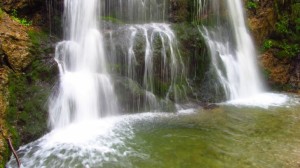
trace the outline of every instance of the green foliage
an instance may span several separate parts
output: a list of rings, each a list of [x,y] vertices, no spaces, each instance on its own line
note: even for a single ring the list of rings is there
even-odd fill
[[[265,50],[269,49],[273,49],[275,56],[279,58],[293,58],[297,56],[300,52],[300,35],[299,37],[300,29],[300,3],[295,1],[286,1],[276,0],[275,3],[276,8],[277,12],[277,17],[278,19],[276,24],[275,25],[275,30],[271,35],[269,38],[273,40],[266,40],[263,45],[263,49]]]
[[[293,19],[298,18],[300,17],[300,2],[298,3],[296,3],[292,5],[292,17]]]
[[[13,19],[14,20],[22,25],[27,26],[31,26],[32,25],[32,21],[29,21],[25,18],[19,18],[16,10],[14,8],[11,14]]]
[[[289,26],[288,28],[289,24],[289,19],[287,15],[284,15],[276,24],[276,31],[278,31],[280,33],[284,34],[288,34],[289,32]]]
[[[297,56],[297,55],[300,51],[300,47],[299,44],[288,44],[284,42],[285,43],[280,44],[279,46],[281,49],[282,50],[275,55],[281,58],[286,58],[284,57],[291,58]]]
[[[247,8],[251,10],[259,8],[258,7],[258,5],[256,1],[250,0],[246,2],[248,3],[246,4]]]
[[[270,47],[271,49],[273,45],[273,41],[271,40],[266,40],[263,45],[263,49],[266,50],[270,49]]]
[[[298,18],[295,20],[295,26],[296,24],[295,28],[297,32],[298,31],[299,33],[300,29],[300,18]]]

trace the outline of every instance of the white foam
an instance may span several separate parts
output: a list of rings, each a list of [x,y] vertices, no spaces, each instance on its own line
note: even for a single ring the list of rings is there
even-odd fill
[[[251,106],[264,108],[275,107],[281,106],[288,105],[289,100],[290,100],[289,96],[283,94],[269,93],[261,93],[263,94],[258,94],[247,98],[243,98],[239,99],[231,100],[225,103],[226,104],[236,105],[243,106]]]
[[[195,109],[191,108],[192,109],[183,109],[178,111],[179,114],[190,114],[195,112]]]

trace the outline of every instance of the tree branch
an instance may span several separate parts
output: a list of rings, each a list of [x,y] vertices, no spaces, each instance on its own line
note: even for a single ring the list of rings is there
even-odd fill
[[[17,162],[19,168],[21,167],[21,163],[17,154],[12,144],[12,142],[10,138],[9,137],[5,138],[7,139],[9,146],[9,147],[13,153],[14,156]]]

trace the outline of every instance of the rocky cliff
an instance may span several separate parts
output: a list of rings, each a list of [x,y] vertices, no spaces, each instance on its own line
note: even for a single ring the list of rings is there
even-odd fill
[[[36,139],[45,133],[47,127],[46,123],[47,111],[44,104],[46,101],[55,80],[56,68],[52,60],[53,46],[55,39],[49,37],[49,34],[44,32],[44,28],[47,27],[47,11],[42,11],[46,8],[45,1],[5,0],[0,3],[0,127],[1,131],[0,138],[0,167],[4,167],[5,162],[9,159],[10,153],[6,139],[11,136],[16,148],[20,145]]]
[[[8,79],[9,73],[14,72],[20,72],[27,67],[31,60],[30,56],[29,47],[30,41],[29,43],[29,38],[27,34],[28,28],[24,26],[10,18],[8,14],[1,10],[0,17],[0,80],[0,124],[1,132],[3,133],[0,137],[0,152],[2,157],[6,157],[9,156],[5,153],[5,146],[7,146],[6,141],[4,136],[8,136],[7,131],[7,126],[4,120],[8,106],[8,98],[9,94],[8,89]],[[2,160],[8,158],[0,158],[0,162]]]
[[[260,63],[269,84],[273,89],[283,91],[281,90],[300,93],[300,11],[300,2],[292,0],[287,1],[273,0],[262,0],[258,1],[248,0],[245,3],[249,18],[248,17],[249,26],[252,32],[257,45],[261,52]]]

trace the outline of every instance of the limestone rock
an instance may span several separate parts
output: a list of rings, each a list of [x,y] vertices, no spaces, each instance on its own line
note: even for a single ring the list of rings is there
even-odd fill
[[[262,10],[261,10],[255,15],[253,17],[249,17],[248,21],[249,27],[252,32],[254,38],[258,46],[262,45],[263,42],[266,38],[268,36],[274,31],[276,22],[276,14],[274,9],[272,8],[266,8]]]
[[[27,34],[28,28],[20,24],[12,19],[3,11],[0,18],[0,128],[2,133],[8,132],[5,126],[5,120],[4,122],[5,115],[8,105],[8,74],[13,70],[17,72],[20,72],[26,68],[30,64],[31,60],[31,56],[29,48],[31,43]],[[2,165],[2,162],[8,158],[4,158],[5,146],[6,141],[2,134],[0,134],[0,165]]]
[[[263,65],[263,67],[271,74],[269,74],[272,82],[274,83],[281,84],[286,84],[289,80],[290,76],[289,72],[290,72],[291,65],[289,64],[288,60],[284,59],[283,60],[276,58],[272,52],[270,51],[269,51],[261,55],[261,62]]]
[[[269,78],[268,80],[271,85],[279,85],[283,86],[285,85],[289,85],[289,87],[287,91],[295,92],[296,93],[300,93],[300,55],[295,59],[291,60],[287,58],[282,59],[276,58],[274,54],[277,51],[270,50],[264,53],[263,53],[261,57],[261,61],[262,65],[269,74]]]
[[[0,20],[0,46],[7,57],[10,64],[14,70],[19,71],[20,71],[26,68],[30,62],[31,61],[29,48],[30,46],[30,42],[29,38],[27,34],[28,28],[11,19],[8,15],[4,13]]]

